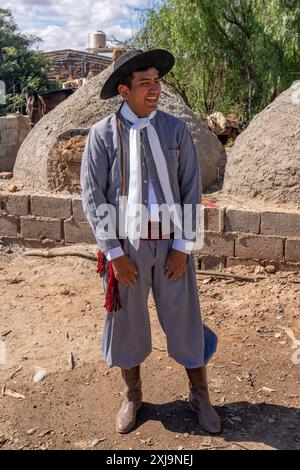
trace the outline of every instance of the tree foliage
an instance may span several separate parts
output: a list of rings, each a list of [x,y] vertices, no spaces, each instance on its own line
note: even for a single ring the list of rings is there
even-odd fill
[[[36,36],[27,35],[20,33],[10,10],[0,8],[0,80],[4,80],[6,87],[6,97],[7,99],[6,106],[0,106],[0,113],[5,114],[19,98],[21,93],[24,88],[33,88],[41,91],[45,91],[52,88],[54,84],[48,81],[47,74],[50,66],[49,62],[41,52],[32,50],[32,45],[40,41]]]
[[[141,19],[141,27],[135,39],[135,45],[144,48],[161,47],[166,48],[175,54],[176,64],[168,79],[170,83],[181,95],[188,104],[202,116],[217,110],[227,113],[232,112],[240,114],[243,119],[247,120],[260,111],[280,93],[300,77],[300,0],[221,0],[163,0],[157,8],[144,10]]]

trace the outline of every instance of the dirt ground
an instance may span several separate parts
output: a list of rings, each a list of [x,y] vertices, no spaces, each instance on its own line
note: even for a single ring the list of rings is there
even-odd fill
[[[0,253],[0,338],[6,350],[6,362],[0,366],[0,449],[146,449],[150,450],[187,449],[300,449],[300,367],[292,359],[292,330],[296,339],[300,338],[300,284],[292,281],[299,278],[299,273],[259,273],[267,278],[252,283],[198,276],[198,286],[204,321],[219,335],[219,349],[208,367],[211,398],[221,416],[224,428],[220,435],[212,436],[201,429],[187,404],[188,386],[184,369],[167,356],[165,339],[157,320],[153,300],[149,297],[149,303],[153,332],[153,352],[144,363],[142,372],[143,380],[144,404],[139,414],[136,430],[127,435],[119,435],[115,430],[115,416],[122,399],[122,383],[118,368],[109,369],[99,354],[100,337],[105,316],[101,281],[95,271],[95,261],[77,257],[44,258],[24,256],[22,248],[1,248]],[[234,267],[223,272],[254,276],[255,267]],[[43,381],[34,383],[33,376],[40,368],[48,371]],[[75,247],[95,252],[95,246]],[[13,396],[13,392],[20,394],[25,398]]]

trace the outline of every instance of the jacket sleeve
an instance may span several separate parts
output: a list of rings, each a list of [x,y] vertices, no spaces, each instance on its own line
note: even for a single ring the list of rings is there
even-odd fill
[[[202,184],[200,167],[195,147],[190,133],[185,123],[179,145],[178,170],[178,178],[181,200],[182,214],[184,226],[183,233],[183,239],[189,241],[185,248],[189,251],[192,247],[192,242],[196,242],[196,233],[199,228],[200,214],[200,208],[202,193]]]
[[[81,165],[80,180],[82,191],[82,200],[83,210],[87,220],[91,227],[97,242],[107,258],[109,251],[118,248],[122,249],[116,234],[116,216],[114,206],[109,204],[106,197],[106,193],[109,177],[109,156],[106,147],[95,126],[90,129],[85,146]]]

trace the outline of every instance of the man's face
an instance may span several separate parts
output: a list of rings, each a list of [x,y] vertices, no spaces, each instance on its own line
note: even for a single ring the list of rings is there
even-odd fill
[[[123,84],[119,85],[119,92],[126,101],[134,113],[139,117],[143,117],[148,115],[153,111],[157,109],[158,102],[161,92],[160,80],[158,71],[154,68],[151,68],[145,71],[134,72],[130,88]]]

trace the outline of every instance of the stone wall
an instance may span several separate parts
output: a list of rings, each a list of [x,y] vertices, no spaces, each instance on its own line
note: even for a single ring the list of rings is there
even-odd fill
[[[221,268],[240,264],[275,265],[276,269],[300,270],[300,212],[268,211],[253,211],[233,209],[224,207],[215,209],[205,208],[205,238],[202,250],[195,252],[199,267],[206,269]],[[4,244],[15,243],[30,247],[69,245],[76,243],[95,243],[94,236],[84,216],[80,196],[53,196],[34,194],[2,193],[0,197],[0,239]]]
[[[29,124],[29,120],[28,116],[16,115],[11,114],[4,117],[0,117],[0,172],[12,172],[15,162],[18,151],[22,143],[25,139],[30,130]]]

